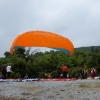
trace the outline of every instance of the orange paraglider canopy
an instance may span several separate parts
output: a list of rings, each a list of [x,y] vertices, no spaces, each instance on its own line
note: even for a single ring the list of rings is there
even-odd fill
[[[64,51],[65,52],[67,51],[71,57],[71,55],[72,55],[74,51],[74,47],[72,43],[69,39],[59,35],[51,32],[41,31],[29,31],[27,32],[26,32],[17,36],[14,40],[12,44],[10,50],[10,52],[12,55],[14,51],[12,50],[16,47],[34,47],[32,46],[37,47],[45,47],[52,48]]]

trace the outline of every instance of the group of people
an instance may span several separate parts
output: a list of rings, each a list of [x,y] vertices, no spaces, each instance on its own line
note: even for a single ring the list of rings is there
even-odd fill
[[[80,72],[80,78],[83,79],[87,79],[88,75],[88,73],[89,73],[87,68],[83,69],[81,69]]]
[[[79,73],[77,70],[77,74],[76,72],[75,76],[77,80],[79,76],[82,80],[83,79],[87,79],[87,78],[90,72],[91,79],[94,79],[96,74],[96,72],[94,68],[92,68],[89,70],[86,68],[83,69],[81,69]],[[9,63],[7,67],[4,63],[4,65],[2,69],[2,73],[3,79],[9,78],[7,79],[11,78],[11,74],[12,70],[11,68],[11,64]],[[67,66],[63,64],[62,69],[61,67],[62,71],[61,77],[64,78],[68,78],[67,74],[68,76],[68,67]],[[50,74],[49,77],[51,77]],[[79,75],[79,74],[80,74],[81,75]]]
[[[96,75],[96,70],[93,68],[92,67],[89,71],[87,68],[83,68],[85,69],[81,69],[78,73],[78,70],[76,74],[78,75],[75,76],[77,80],[79,76],[81,79],[87,79],[89,75],[91,78],[92,79],[94,79]]]
[[[96,75],[96,70],[93,68],[92,67],[89,71],[86,67],[85,65],[83,70],[82,68],[79,72],[78,70],[75,75],[75,76],[77,80],[80,76],[81,79],[87,79],[89,75],[91,78],[92,79],[94,79]],[[62,71],[61,77],[66,78],[68,78],[67,74],[68,76],[68,67],[63,64],[62,69],[61,67]]]
[[[3,79],[9,78],[7,79],[11,78],[11,72],[12,72],[11,68],[11,64],[9,63],[7,67],[4,63],[2,70],[2,73]]]
[[[91,68],[89,71],[86,67],[85,69],[81,69],[80,72],[81,79],[87,79],[88,75],[90,75],[91,79],[94,79],[96,75],[96,72],[94,68]]]

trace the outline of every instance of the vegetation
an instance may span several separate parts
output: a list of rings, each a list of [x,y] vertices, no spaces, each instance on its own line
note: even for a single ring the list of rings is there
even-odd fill
[[[82,68],[84,68],[84,64],[89,70],[92,67],[96,69],[97,76],[98,75],[100,75],[100,47],[98,46],[90,46],[92,47],[87,47],[75,48],[75,50],[73,56],[70,57],[70,56],[63,52],[57,51],[52,51],[54,50],[43,52],[37,52],[37,50],[36,50],[31,53],[30,52],[31,47],[27,50],[24,48],[19,48],[16,50],[15,51],[13,55],[9,55],[11,54],[9,52],[5,52],[4,55],[5,56],[4,58],[0,58],[0,69],[2,69],[3,64],[6,64],[11,63],[12,68],[12,72],[13,71],[11,76],[12,78],[16,78],[20,77],[23,78],[26,74],[30,77],[34,78],[38,77],[39,78],[46,78],[48,74],[51,74],[52,77],[55,78],[59,77],[62,72],[61,73],[61,68],[62,64],[64,64],[68,66],[68,72],[70,76],[70,77],[74,77],[75,73],[81,69]]]

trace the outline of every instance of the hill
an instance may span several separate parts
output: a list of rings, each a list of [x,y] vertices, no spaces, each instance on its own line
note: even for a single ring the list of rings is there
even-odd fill
[[[81,47],[75,48],[75,50],[79,50],[80,52],[80,50],[85,51],[83,50],[87,51],[96,50],[100,50],[100,46],[90,46],[88,47]]]

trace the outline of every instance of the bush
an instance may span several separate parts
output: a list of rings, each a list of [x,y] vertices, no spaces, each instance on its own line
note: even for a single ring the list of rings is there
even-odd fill
[[[11,78],[20,78],[21,77],[20,73],[18,73],[12,72],[11,74]]]

